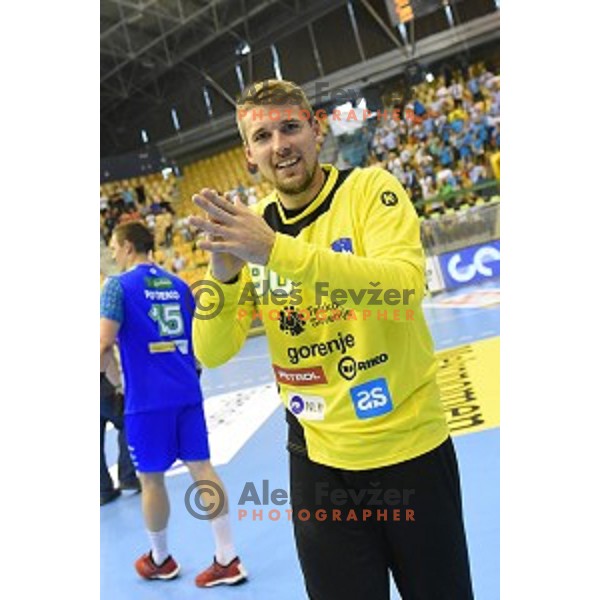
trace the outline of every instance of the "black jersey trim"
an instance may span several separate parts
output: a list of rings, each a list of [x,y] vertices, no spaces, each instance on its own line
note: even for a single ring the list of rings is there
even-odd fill
[[[277,200],[270,203],[265,207],[263,217],[267,223],[274,231],[295,237],[306,227],[312,224],[320,217],[329,211],[333,200],[338,190],[354,169],[340,171],[336,181],[326,198],[317,208],[298,221],[291,223],[286,223],[282,220],[280,212],[277,205]]]

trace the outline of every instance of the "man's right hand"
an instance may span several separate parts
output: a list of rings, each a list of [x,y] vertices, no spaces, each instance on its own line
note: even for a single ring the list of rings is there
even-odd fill
[[[211,254],[210,268],[213,275],[219,282],[228,282],[232,280],[237,276],[244,266],[245,262],[232,254],[220,252]],[[203,188],[198,195],[204,195],[209,199],[215,196],[218,196],[214,190]],[[218,236],[209,235],[210,240],[217,240]],[[224,199],[231,202],[229,194],[225,194]],[[194,224],[195,216],[190,217],[190,224]],[[195,198],[193,198],[194,203],[198,204]],[[210,221],[219,222],[211,218]]]

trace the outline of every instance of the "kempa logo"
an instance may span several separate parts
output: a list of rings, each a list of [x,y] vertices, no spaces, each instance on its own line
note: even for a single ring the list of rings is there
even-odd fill
[[[353,348],[355,344],[355,337],[351,334],[343,334],[338,331],[338,336],[335,338],[326,342],[318,343],[296,347],[290,347],[287,351],[289,360],[293,364],[298,364],[300,361],[319,356],[323,357],[336,352],[340,352],[345,355],[349,348]]]
[[[353,380],[359,372],[365,371],[374,367],[386,363],[389,357],[385,352],[379,355],[363,361],[356,361],[353,357],[349,356],[343,357],[338,364],[338,373],[344,378],[349,381]]]
[[[392,191],[384,191],[381,195],[381,201],[384,206],[391,207],[397,205],[399,201],[398,196]]]

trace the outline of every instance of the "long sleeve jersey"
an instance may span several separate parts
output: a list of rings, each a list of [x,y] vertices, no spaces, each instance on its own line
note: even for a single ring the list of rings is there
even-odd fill
[[[219,313],[211,319],[195,319],[193,326],[194,349],[198,360],[208,367],[220,366],[240,350],[253,319],[259,314],[264,322],[274,373],[289,425],[288,449],[307,453],[310,460],[333,467],[352,470],[377,468],[414,458],[434,449],[448,437],[448,430],[436,382],[436,365],[432,341],[421,307],[425,283],[423,250],[421,245],[418,219],[404,188],[384,169],[368,168],[341,172],[329,165],[320,165],[326,171],[326,182],[317,197],[302,210],[288,211],[280,204],[275,191],[255,207],[277,235],[267,266],[246,265],[236,283],[222,285],[208,273],[207,279],[222,290],[223,305]]]

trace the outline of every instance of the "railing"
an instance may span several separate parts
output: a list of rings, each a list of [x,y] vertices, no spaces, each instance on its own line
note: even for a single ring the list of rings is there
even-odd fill
[[[428,213],[427,209],[441,205],[445,208],[455,209],[465,202],[472,200],[476,201],[478,197],[486,201],[500,195],[500,181],[495,180],[487,180],[472,186],[451,191],[447,193],[442,193],[432,197],[415,201],[414,205],[418,212],[423,212]]]
[[[471,206],[463,206],[460,210],[446,213],[442,215],[438,214],[434,217],[421,221],[421,235],[425,253],[429,256],[438,255],[453,251],[470,246],[500,239],[500,206],[499,201],[494,200],[486,204]]]

